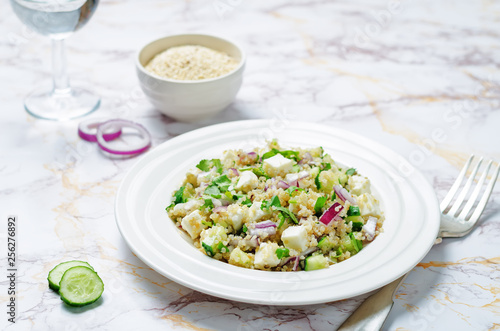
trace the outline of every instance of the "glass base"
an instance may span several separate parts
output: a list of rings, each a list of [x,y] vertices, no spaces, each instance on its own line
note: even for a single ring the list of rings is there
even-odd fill
[[[73,87],[62,90],[57,90],[47,87],[37,89],[27,96],[25,100],[25,108],[28,113],[38,118],[59,121],[64,121],[84,116],[96,110],[100,104],[100,97],[89,91],[78,87]]]

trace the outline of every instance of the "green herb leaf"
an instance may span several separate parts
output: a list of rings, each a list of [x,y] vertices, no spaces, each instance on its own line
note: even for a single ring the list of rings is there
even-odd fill
[[[219,188],[221,192],[226,192],[231,184],[231,180],[226,176],[228,175],[223,175],[218,177],[213,180],[213,184],[216,184]]]
[[[358,206],[350,206],[347,212],[347,216],[361,216],[360,211]]]
[[[211,163],[210,160],[204,159],[203,159],[195,166],[199,169],[205,172],[207,172],[209,171],[211,167]]]
[[[215,256],[214,255],[214,253],[212,247],[208,245],[203,242],[202,241],[202,246],[205,250],[206,254],[211,257]]]
[[[326,196],[322,196],[317,199],[314,208],[316,216],[317,215],[321,213],[321,210],[325,204],[327,200],[327,198]]]
[[[356,173],[356,169],[355,168],[351,168],[347,170],[346,171],[346,175],[351,176],[355,174]]]
[[[203,221],[202,220],[202,224],[206,226],[211,227],[213,226],[213,222],[209,221],[211,222]]]
[[[277,257],[280,259],[284,258],[289,257],[289,249],[287,248],[278,248],[275,253],[276,253]]]
[[[321,189],[321,184],[319,178],[319,176],[321,172],[321,169],[318,173],[318,174],[315,179],[315,184],[318,190]]]
[[[245,206],[251,207],[252,205],[252,201],[248,198],[240,203],[242,203],[242,205],[247,205]]]
[[[200,209],[204,209],[209,208],[207,209],[211,210],[215,207],[214,206],[212,199],[204,199],[204,203],[200,208]]]
[[[264,177],[268,179],[270,178],[265,172],[262,167],[258,168],[252,168],[253,173],[258,177]]]
[[[273,196],[273,197],[268,207],[269,209],[272,206],[277,207],[281,207],[281,204],[279,199],[278,196]]]
[[[283,214],[284,213],[279,213],[278,216],[280,220],[278,227],[277,227],[278,229],[282,227],[280,226],[283,226],[284,222],[285,222],[286,218]]]
[[[334,192],[332,197],[332,201],[336,199],[336,192]]]
[[[262,160],[264,160],[272,157],[276,155],[279,151],[276,149],[274,148],[268,152],[264,153],[262,156]]]
[[[291,197],[293,193],[297,191],[306,191],[302,188],[300,188],[295,186],[291,186],[285,190]]]
[[[323,171],[330,170],[331,168],[331,163],[322,163],[323,167]]]
[[[178,191],[176,191],[174,195],[174,199],[173,203],[176,204],[182,203],[186,202],[184,197],[183,196],[185,188],[185,186],[181,186]]]
[[[207,159],[203,159],[195,166],[199,169],[205,172],[209,172],[211,168],[216,167],[216,171],[221,174],[223,169],[220,159],[213,159],[209,160]]]
[[[242,228],[242,232],[245,233],[249,230],[248,229],[245,223]]]
[[[295,215],[288,209],[284,207],[274,207],[278,210],[282,212],[287,216],[292,219],[292,221],[296,224],[298,224],[298,221]]]
[[[212,160],[212,164],[215,168],[216,166],[216,171],[220,174],[222,174],[223,168],[222,164],[220,160],[221,159],[212,159],[211,162]]]
[[[264,160],[272,157],[278,154],[280,154],[286,158],[292,159],[296,161],[298,161],[299,155],[298,157],[299,153],[298,151],[286,150],[288,151],[280,151],[274,148],[273,149],[266,153],[262,155],[262,160]]]
[[[205,195],[209,195],[215,198],[221,198],[221,193],[217,185],[215,184],[211,184],[205,189],[204,193]]]
[[[268,201],[265,201],[265,200],[261,202],[261,208],[260,206],[261,210],[269,209],[268,208]]]
[[[296,164],[292,166],[292,172],[294,173],[296,173],[300,172],[300,166]]]

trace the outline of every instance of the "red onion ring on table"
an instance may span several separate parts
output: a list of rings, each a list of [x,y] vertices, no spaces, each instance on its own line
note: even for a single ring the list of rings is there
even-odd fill
[[[113,119],[103,123],[98,127],[96,136],[99,147],[104,151],[112,154],[119,155],[135,155],[143,152],[150,148],[151,144],[151,137],[149,132],[141,125],[137,123],[126,120],[118,119]],[[110,146],[104,138],[104,132],[109,128],[114,126],[121,128],[128,127],[137,130],[142,138],[140,142],[134,145],[120,148]]]
[[[92,142],[97,142],[96,133],[97,135],[97,129],[102,123],[108,120],[101,118],[95,118],[93,119],[88,119],[83,121],[79,123],[78,128],[78,133],[81,138],[87,141]],[[113,140],[117,138],[122,134],[121,127],[111,126],[108,131],[103,133],[103,138],[105,141],[109,141]]]

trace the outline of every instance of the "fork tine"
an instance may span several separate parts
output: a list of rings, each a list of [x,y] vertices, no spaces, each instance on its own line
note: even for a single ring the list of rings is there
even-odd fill
[[[495,184],[500,171],[500,164],[498,164],[490,181],[481,199],[476,208],[469,221],[473,224],[475,224],[481,215],[484,210],[492,191]]]
[[[457,213],[465,198],[465,197],[469,191],[470,188],[480,166],[483,160],[482,156],[474,168],[466,183],[462,189],[451,209],[449,210],[448,214],[454,217]]]
[[[470,165],[474,156],[472,154],[462,169],[459,175],[454,183],[446,196],[440,204],[441,212],[445,213],[444,212],[449,206],[451,201],[455,195],[462,181],[465,176],[466,172]]]
[[[458,217],[459,219],[466,220],[467,215],[469,214],[478,196],[484,183],[491,166],[492,162],[492,160],[490,160],[487,165],[485,170],[484,171],[473,192],[465,206],[462,211]]]

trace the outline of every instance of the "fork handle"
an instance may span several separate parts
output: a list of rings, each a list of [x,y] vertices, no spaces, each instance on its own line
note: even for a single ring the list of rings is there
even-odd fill
[[[390,283],[382,288],[377,292],[368,297],[344,323],[339,327],[338,331],[354,331],[363,330],[367,331],[370,330],[377,331],[381,329],[391,310],[394,303],[393,300],[393,296],[408,274],[406,274]]]

